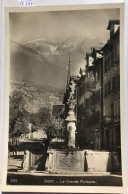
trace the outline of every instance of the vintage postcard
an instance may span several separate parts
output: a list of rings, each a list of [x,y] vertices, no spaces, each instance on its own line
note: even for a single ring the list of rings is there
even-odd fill
[[[123,79],[124,73],[124,39],[123,35],[124,27],[124,4],[101,4],[99,5],[44,6],[29,8],[5,8],[5,123],[4,152],[3,179],[2,187],[3,191],[55,192],[63,192],[84,193],[88,192],[103,193],[124,193],[126,188],[125,170],[124,127],[124,83]]]

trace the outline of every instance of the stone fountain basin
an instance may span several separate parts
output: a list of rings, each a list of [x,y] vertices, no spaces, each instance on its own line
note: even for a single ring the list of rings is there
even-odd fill
[[[59,172],[65,173],[65,172],[69,173],[71,171],[75,173],[82,172],[111,172],[112,170],[112,153],[107,151],[101,151],[83,150],[77,150],[73,149],[75,150],[49,150],[48,152],[49,156],[47,159],[46,167],[48,170],[49,171]]]
[[[104,151],[81,150],[75,150],[77,149],[69,150],[53,149],[49,149],[47,152],[43,153],[37,153],[39,152],[33,153],[29,151],[29,153],[27,157],[27,163],[28,165],[26,169],[29,170],[39,170],[41,169],[46,172],[53,173],[65,174],[74,173],[82,173],[86,172],[93,173],[106,172],[119,171],[120,167],[116,153],[114,155],[115,155],[113,158],[113,153],[112,152]]]
[[[52,150],[48,150],[48,154],[49,154],[46,164],[46,168],[48,171],[52,171],[60,173],[61,172],[66,172],[68,173],[69,171],[78,172],[84,172],[84,150],[74,150],[76,149],[70,150],[56,150],[50,149]]]

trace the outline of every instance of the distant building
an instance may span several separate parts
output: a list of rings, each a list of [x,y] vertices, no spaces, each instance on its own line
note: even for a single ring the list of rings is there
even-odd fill
[[[64,118],[65,116],[65,105],[63,104],[56,104],[58,105],[53,105],[52,116],[56,118]]]
[[[15,146],[19,145],[19,138],[18,137],[12,138],[10,136],[9,141],[9,145],[11,146]]]

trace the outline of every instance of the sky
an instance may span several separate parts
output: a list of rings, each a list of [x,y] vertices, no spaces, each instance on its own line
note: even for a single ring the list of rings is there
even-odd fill
[[[108,37],[108,31],[104,30],[108,27],[107,26],[109,19],[119,19],[119,9],[108,9],[104,10],[95,10],[73,11],[69,11],[35,12],[31,12],[11,13],[10,16],[10,30],[11,38],[20,43],[25,43],[32,40],[37,39],[43,39],[41,38],[52,40],[58,40],[63,39],[69,36],[73,36],[74,35],[84,37],[90,37],[100,39],[101,41],[105,41]]]
[[[84,10],[66,11],[32,12],[28,12],[10,13],[10,39],[24,45],[28,43],[28,42],[32,42],[39,39],[43,40],[54,41],[56,42],[66,40],[71,38],[74,36],[78,37],[82,39],[86,39],[85,44],[93,43],[93,39],[95,43],[99,42],[106,43],[109,38],[109,31],[107,30],[107,26],[110,19],[119,19],[119,9],[104,9],[98,10]],[[60,55],[52,55],[51,57],[49,53],[48,60],[51,60],[49,64],[47,63],[47,67],[42,68],[40,63],[39,65],[39,72],[34,69],[31,75],[30,74],[34,65],[31,69],[31,63],[29,65],[28,74],[35,80],[38,76],[38,81],[42,83],[48,82],[46,78],[43,79],[43,75],[44,74],[40,75],[40,71],[45,72],[44,78],[50,71],[51,65],[56,66],[54,71],[52,66],[52,69],[53,83],[60,84],[59,87],[64,86],[64,81],[66,84],[66,79],[67,73],[66,67],[63,67],[68,62],[68,58],[64,59],[67,54]],[[11,64],[11,74],[14,81],[16,77],[24,77],[25,69],[28,61],[30,63],[30,59],[24,60],[20,57],[20,62],[18,67],[18,60],[19,52],[13,52],[14,57],[15,55],[15,60],[11,60],[16,64]],[[73,53],[71,53],[72,58],[71,60],[74,64],[72,70],[74,74],[78,74],[79,67],[85,65],[85,54],[80,52],[80,47]],[[19,68],[20,72],[21,76],[17,76],[17,71]],[[86,49],[88,45],[82,45],[81,49],[82,48]],[[22,48],[16,47],[20,50]],[[63,69],[63,72],[60,70]],[[26,52],[25,55],[26,58]]]

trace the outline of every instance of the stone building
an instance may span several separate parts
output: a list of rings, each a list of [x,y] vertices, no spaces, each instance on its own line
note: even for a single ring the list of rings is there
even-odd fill
[[[103,58],[101,49],[97,48],[93,48],[91,53],[87,53],[86,56],[86,63],[85,70],[80,70],[81,77],[80,78],[78,83],[77,92],[77,96],[78,112],[77,110],[78,118],[77,122],[78,126],[78,139],[81,148],[93,149],[97,150],[101,149],[101,142],[102,144],[101,137],[101,131],[103,116],[103,109],[102,111],[103,104],[103,100],[102,102],[103,96],[103,91],[102,87],[103,81]]]
[[[120,156],[120,77],[119,42],[119,20],[110,20],[107,28],[110,32],[110,37],[108,41],[103,48],[92,48],[91,52],[86,54],[86,62],[85,69],[80,69],[80,77],[77,83],[77,129],[78,145],[82,148],[101,150],[117,151]]]
[[[119,24],[119,20],[110,20],[107,28],[110,32],[110,38],[103,48],[102,47],[103,55],[103,86],[104,90],[103,97],[103,102],[104,106],[103,108],[104,124],[103,122],[104,134],[103,138],[104,140],[104,148],[111,151],[116,151],[120,152],[120,53],[119,48],[120,50],[119,35],[120,31]]]

